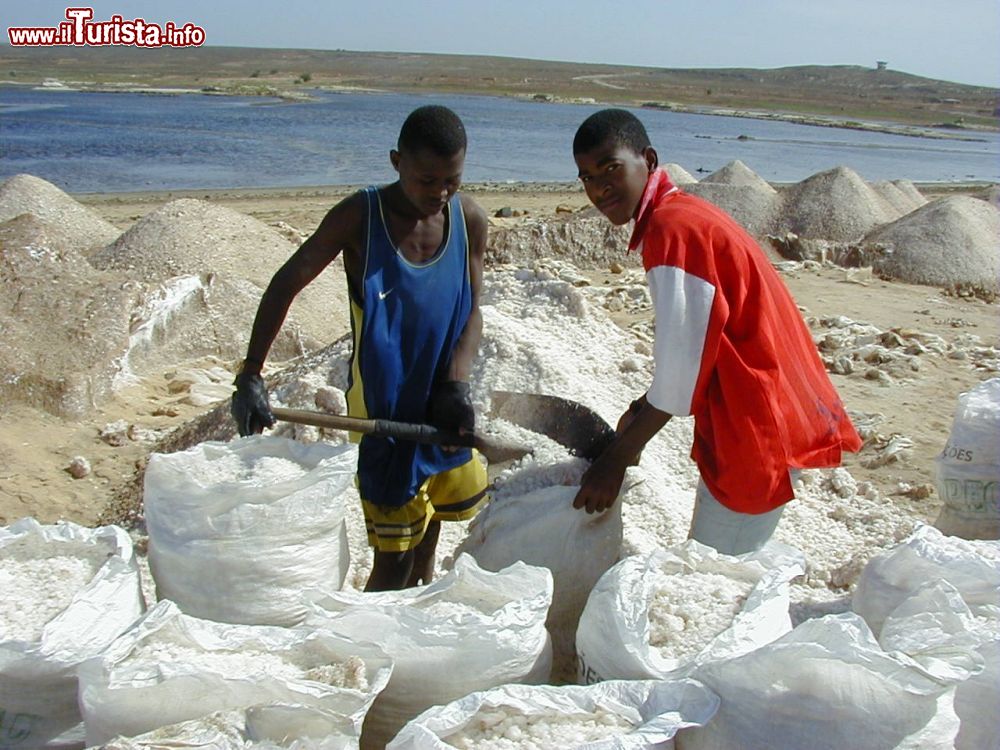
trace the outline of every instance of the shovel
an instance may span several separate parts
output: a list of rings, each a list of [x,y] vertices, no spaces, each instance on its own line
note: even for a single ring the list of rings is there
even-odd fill
[[[566,448],[574,455],[593,462],[615,438],[615,431],[602,417],[592,410],[577,402],[556,396],[505,391],[494,391],[491,396],[490,416],[504,420],[534,432],[547,436]]]
[[[614,436],[614,431],[598,414],[580,404],[560,397],[495,390],[491,397],[490,415],[547,436],[569,449],[575,455],[591,461],[600,454]],[[428,425],[334,415],[320,412],[273,407],[270,411],[278,420],[430,444],[474,447],[491,463],[500,463],[520,458],[532,452],[532,447],[519,442],[479,433],[457,434]]]

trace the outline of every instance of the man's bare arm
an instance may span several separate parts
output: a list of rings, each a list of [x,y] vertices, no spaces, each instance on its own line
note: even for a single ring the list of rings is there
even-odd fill
[[[469,270],[472,299],[472,306],[469,318],[452,354],[447,375],[448,380],[468,381],[481,339],[483,327],[482,315],[479,305],[487,240],[487,218],[481,207],[470,198],[462,195],[461,199],[468,233],[469,247]]]
[[[244,367],[244,372],[259,372],[296,296],[344,251],[358,253],[361,244],[365,207],[363,194],[357,193],[336,204],[327,214],[317,229],[273,276],[261,300],[255,318]]]

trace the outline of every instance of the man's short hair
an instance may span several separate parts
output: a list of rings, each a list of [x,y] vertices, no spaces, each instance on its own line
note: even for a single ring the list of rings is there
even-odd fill
[[[624,146],[640,155],[651,144],[646,129],[636,116],[627,110],[611,108],[599,111],[589,116],[578,128],[573,143],[573,156],[589,151],[610,141],[616,145]]]
[[[449,108],[438,105],[428,105],[415,109],[406,119],[400,131],[398,139],[398,150],[405,151],[429,150],[439,156],[450,157],[466,149],[467,143],[465,128],[460,118]]]

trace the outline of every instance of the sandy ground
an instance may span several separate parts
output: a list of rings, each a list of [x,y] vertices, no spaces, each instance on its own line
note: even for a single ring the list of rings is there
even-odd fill
[[[100,438],[101,430],[121,420],[137,429],[165,432],[208,409],[185,404],[170,389],[170,371],[124,391],[92,417],[79,422],[66,421],[26,407],[7,409],[0,434],[0,526],[29,515],[46,524],[63,519],[94,526],[115,491],[133,478],[136,464],[148,453],[148,444],[134,439],[115,446]],[[957,396],[991,374],[975,369],[969,360],[927,357],[909,379],[889,385],[855,376],[831,375],[851,413],[882,416],[877,431],[886,438],[897,433],[913,442],[912,447],[889,465],[867,466],[876,453],[873,445],[844,462],[858,481],[868,481],[926,520],[933,521],[939,506],[934,484],[934,458],[947,439]],[[818,317],[843,316],[872,324],[883,330],[908,329],[940,336],[950,343],[963,334],[976,334],[985,346],[1000,346],[997,306],[943,294],[939,289],[882,281],[836,268],[801,267],[782,274],[805,314]],[[315,228],[330,205],[349,193],[350,188],[320,188],[199,191],[74,196],[122,230],[167,201],[184,196],[207,199],[270,223],[283,222],[306,234]],[[535,218],[555,214],[558,208],[575,210],[588,204],[580,188],[566,185],[497,185],[467,187],[491,217],[502,206]],[[85,456],[93,469],[88,476],[76,480],[65,470],[73,456]],[[615,284],[615,274],[597,271],[589,274],[593,284]],[[617,321],[624,326],[643,316],[620,314]],[[521,221],[515,217],[490,220],[497,224]]]

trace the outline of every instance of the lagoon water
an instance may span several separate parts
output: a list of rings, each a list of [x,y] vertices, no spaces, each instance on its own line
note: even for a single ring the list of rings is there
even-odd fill
[[[448,105],[464,119],[470,142],[464,177],[466,182],[507,181],[570,181],[576,179],[570,144],[577,125],[600,106],[541,103],[486,96],[437,96],[316,92],[317,101],[294,103],[251,97],[74,92],[0,87],[0,179],[23,171],[43,178],[70,192],[117,192],[195,188],[284,187],[390,182],[394,175],[387,157],[404,117],[417,106],[433,102]],[[975,140],[935,139],[750,119],[637,109],[663,162],[676,162],[698,178],[738,158],[770,182],[794,182],[835,166],[849,166],[867,180],[904,179],[915,181],[1000,181],[1000,133],[974,134]]]

